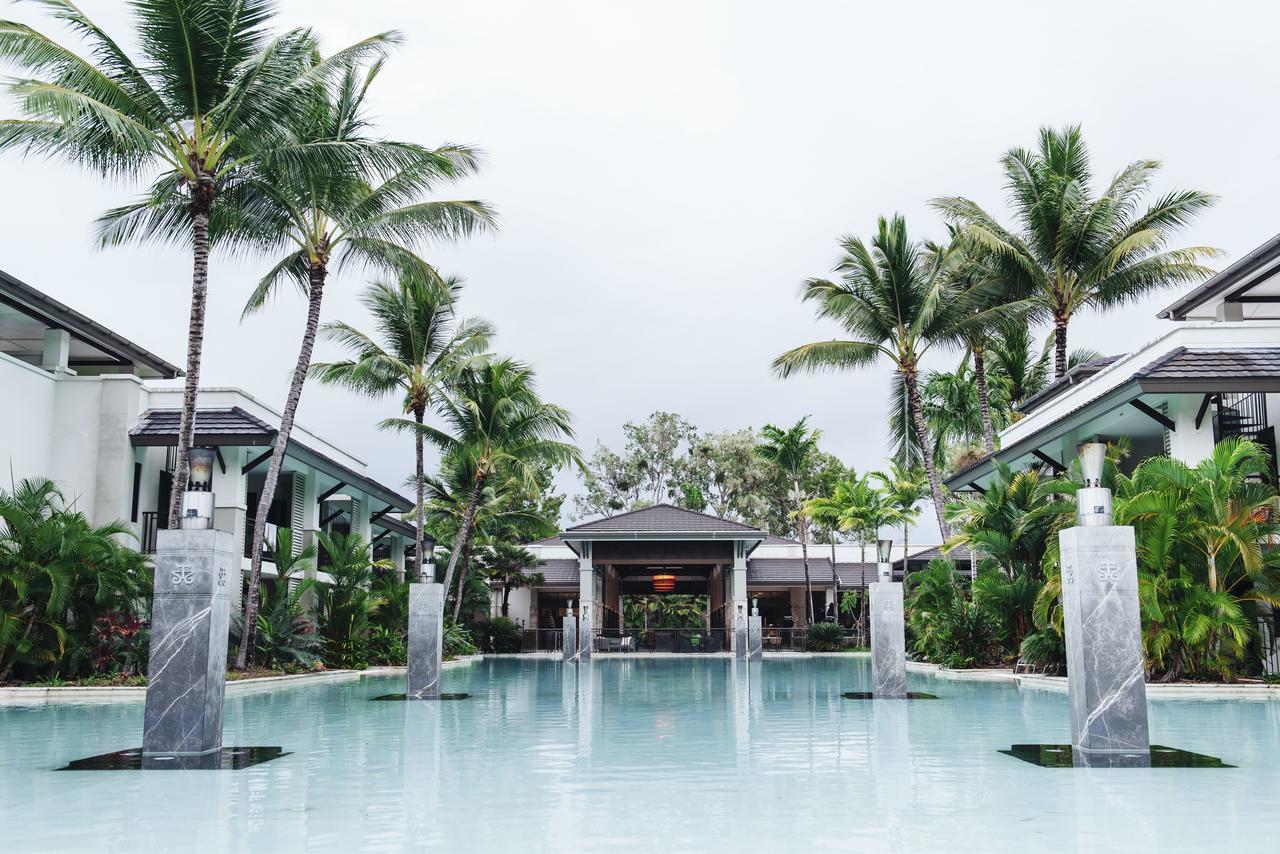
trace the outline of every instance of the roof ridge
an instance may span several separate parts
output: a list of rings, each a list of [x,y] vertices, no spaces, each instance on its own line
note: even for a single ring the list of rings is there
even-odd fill
[[[761,529],[739,522],[710,514],[681,507],[665,502],[660,502],[641,508],[637,508],[610,516],[604,516],[566,528],[563,533],[569,533],[593,525],[651,511],[666,509],[737,526],[749,531],[766,533]]]

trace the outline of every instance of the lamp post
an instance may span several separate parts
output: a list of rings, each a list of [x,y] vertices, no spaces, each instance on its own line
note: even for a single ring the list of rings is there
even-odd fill
[[[1076,493],[1078,525],[1059,532],[1063,607],[1063,626],[1068,664],[1068,690],[1072,729],[1073,758],[1076,764],[1114,763],[1117,755],[1136,756],[1137,763],[1149,762],[1149,737],[1144,677],[1144,658],[1138,595],[1136,544],[1133,527],[1113,525],[1111,491],[1102,485],[1107,445],[1093,440],[1077,447],[1084,484]]]
[[[878,581],[872,584],[870,594],[873,695],[878,698],[896,698],[906,696],[905,635],[903,604],[903,584],[892,580],[892,539],[877,539]],[[904,577],[906,567],[904,554]]]
[[[435,574],[434,551],[438,541],[429,535],[424,533],[423,542],[423,554],[418,556],[418,573],[420,582],[427,583],[435,580]]]
[[[181,528],[158,530],[153,581],[152,624],[149,654],[149,679],[144,712],[143,767],[176,767],[159,764],[175,757],[189,757],[194,764],[216,763],[221,752],[224,691],[230,607],[228,584],[239,583],[240,573],[233,566],[233,534],[213,529],[212,467],[217,453],[214,448],[194,447],[188,451],[190,477],[183,494]]]

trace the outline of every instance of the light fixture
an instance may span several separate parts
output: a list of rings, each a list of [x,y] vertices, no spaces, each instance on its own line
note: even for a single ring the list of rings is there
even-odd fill
[[[879,563],[890,563],[893,543],[893,539],[877,539],[877,554]]]
[[[654,591],[664,593],[673,591],[676,583],[676,576],[669,574],[656,574],[652,577],[653,587]]]
[[[189,478],[187,491],[202,492],[211,492],[212,469],[216,454],[216,449],[209,447],[192,446],[188,451]]]

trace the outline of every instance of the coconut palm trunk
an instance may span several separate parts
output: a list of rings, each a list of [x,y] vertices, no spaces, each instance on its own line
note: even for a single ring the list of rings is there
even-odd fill
[[[258,591],[261,576],[262,548],[268,518],[275,494],[283,461],[310,365],[319,323],[324,284],[327,274],[327,267],[322,263],[309,266],[308,299],[308,312],[300,349],[277,435],[274,442],[270,461],[256,509],[253,527],[249,587],[244,609],[244,636],[237,655],[235,667],[240,670],[253,663],[259,598]]]
[[[802,555],[805,577],[806,599],[806,617],[808,625],[813,623],[813,610],[812,587],[807,547],[807,523],[803,514],[798,507],[797,516],[797,527],[802,550]],[[797,496],[801,495],[799,483],[795,482],[793,486],[794,491]]]
[[[449,562],[446,569],[443,584],[446,593],[451,589],[454,576],[463,550],[469,537],[469,532],[473,525],[483,488],[485,476],[483,472],[478,471],[467,502],[462,521],[451,552]]]
[[[914,366],[906,366],[901,369],[904,382],[907,388],[909,407],[918,438],[924,451],[922,457],[929,483],[938,524],[943,540],[949,539],[950,533],[944,517],[944,498],[940,480],[933,456],[928,450],[931,446],[928,428],[923,416],[918,384],[918,376]]]
[[[468,533],[463,548],[463,553],[461,561],[461,568],[458,574],[458,583],[455,598],[453,617],[453,623],[458,623],[467,582],[470,573],[472,553],[473,536]]]
[[[427,580],[422,574],[431,556],[425,555],[425,515],[424,511],[425,493],[424,441],[421,430],[425,416],[425,406],[414,404],[413,415],[418,428],[415,435],[416,471],[416,502],[415,513],[416,517],[415,550],[419,578],[427,582],[435,582],[434,576]]]
[[[1062,378],[1066,373],[1068,364],[1067,335],[1070,316],[1061,312],[1054,312],[1054,319],[1055,379]]]
[[[989,454],[993,454],[995,450],[995,434],[991,412],[985,367],[984,352],[984,347],[979,345],[972,348],[974,363],[974,370],[983,429],[984,449]]]
[[[209,216],[215,193],[213,177],[202,174],[192,191],[192,199],[189,206],[192,219],[193,261],[192,291],[189,322],[186,372],[182,407],[176,449],[175,469],[171,486],[168,514],[168,527],[173,530],[180,526],[183,495],[188,477],[188,450],[193,442],[207,301],[209,241]]]

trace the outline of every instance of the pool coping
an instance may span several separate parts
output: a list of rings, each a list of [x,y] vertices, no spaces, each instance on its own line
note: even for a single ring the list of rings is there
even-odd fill
[[[1147,698],[1154,700],[1223,700],[1228,699],[1261,701],[1280,700],[1280,685],[1251,684],[1199,683],[1162,684],[1147,682],[1146,687]],[[1067,677],[1017,673],[1004,669],[984,669],[962,670],[948,669],[932,663],[908,661],[907,666],[908,671],[948,680],[1012,684],[1020,690],[1035,690],[1063,694],[1067,694]]]
[[[48,705],[117,702],[140,702],[146,699],[146,686],[42,686],[38,687],[0,687],[0,706],[23,705]],[[227,682],[225,690],[227,696],[259,693],[283,688],[362,679],[366,676],[379,676],[403,674],[406,667],[375,667],[364,670],[329,670],[312,673],[259,677]],[[470,665],[484,656],[475,655],[444,662],[445,669]]]

